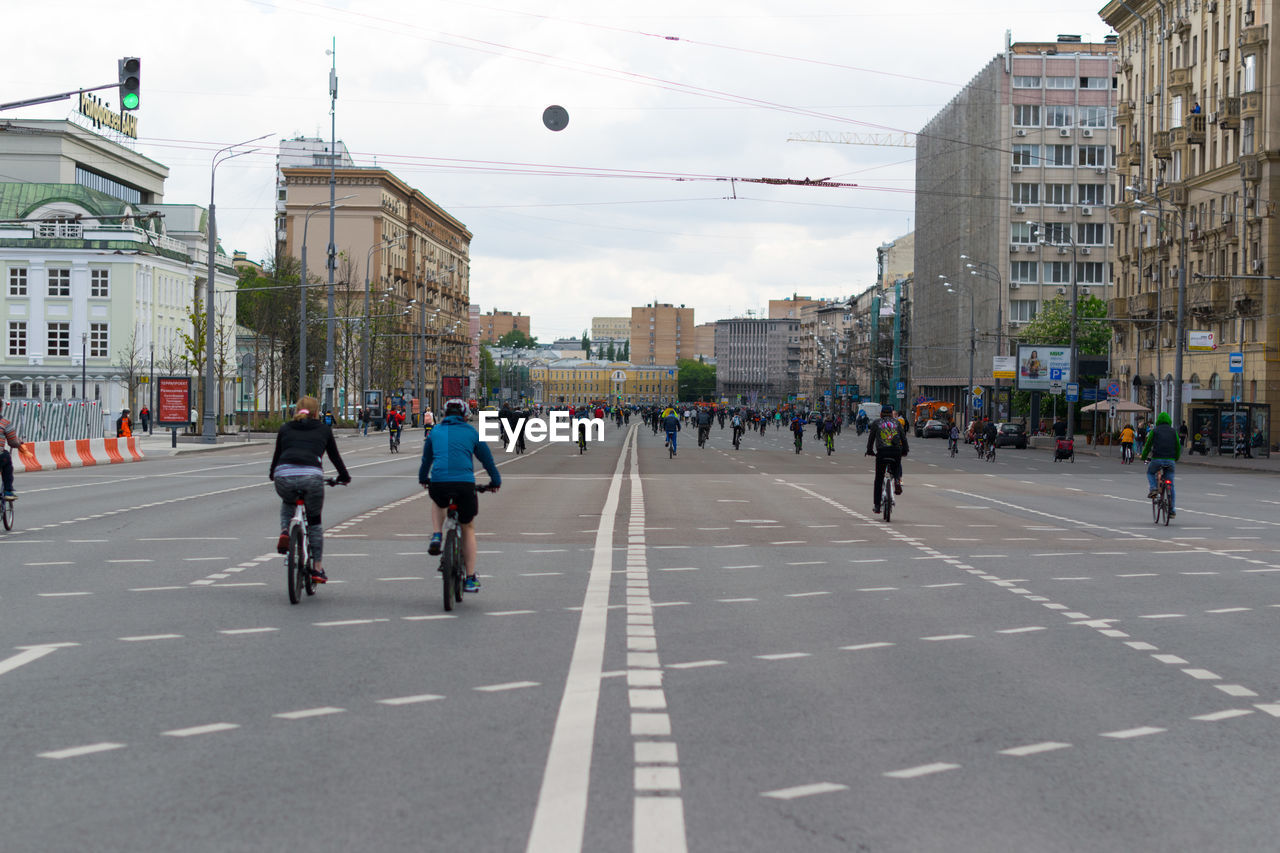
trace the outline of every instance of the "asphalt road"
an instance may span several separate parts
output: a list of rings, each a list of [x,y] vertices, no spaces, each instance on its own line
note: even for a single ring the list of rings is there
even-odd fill
[[[1169,527],[1153,527],[1142,468],[1084,455],[1055,465],[1050,452],[1001,449],[994,463],[947,455],[943,440],[913,440],[904,493],[889,525],[871,514],[871,462],[848,432],[828,457],[809,432],[798,456],[785,432],[749,435],[736,453],[719,428],[703,450],[686,430],[676,459],[638,423],[579,454],[573,446],[543,445],[520,457],[499,453],[505,487],[481,498],[481,591],[445,615],[427,546],[427,502],[416,482],[418,440],[391,457],[380,435],[341,439],[355,482],[326,496],[326,565],[332,582],[296,607],[287,602],[267,446],[236,447],[117,466],[20,476],[17,529],[0,537],[1,848],[5,851],[532,850],[1202,851],[1274,849],[1280,821],[1268,801],[1277,776],[1270,763],[1280,712],[1280,662],[1271,650],[1280,608],[1280,539],[1275,475],[1187,466],[1178,470],[1178,516]]]

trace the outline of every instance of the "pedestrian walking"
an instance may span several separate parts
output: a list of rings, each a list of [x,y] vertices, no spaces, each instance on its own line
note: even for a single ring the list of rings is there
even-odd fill
[[[196,409],[192,408],[189,413],[190,427],[190,432],[194,435],[197,431],[197,425],[199,416]]]
[[[125,438],[133,436],[132,421],[130,417],[130,410],[125,407],[122,411],[116,422],[116,431],[117,437]]]
[[[150,430],[151,416],[149,408],[144,405],[139,412],[139,418],[142,432],[149,432]]]

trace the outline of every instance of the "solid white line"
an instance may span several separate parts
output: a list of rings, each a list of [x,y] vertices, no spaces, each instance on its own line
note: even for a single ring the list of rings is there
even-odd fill
[[[958,768],[961,765],[939,762],[896,771],[887,772],[882,775],[890,778],[909,779],[932,774]]]
[[[126,744],[103,742],[95,744],[40,753],[38,757],[54,759],[62,759],[100,752],[117,749],[124,748]]]
[[[290,712],[285,712],[272,715],[278,718],[290,720],[295,720],[319,716],[343,713],[345,709],[333,707],[317,707],[319,708],[306,709]]]
[[[1056,742],[1042,742],[1040,743],[1011,748],[999,751],[999,754],[1021,757],[1070,747],[1071,744]]]
[[[582,849],[585,826],[588,790],[598,708],[613,562],[612,547],[625,461],[629,448],[634,448],[637,427],[633,425],[622,445],[602,510],[575,643],[552,737],[526,851],[530,853],[573,853]]]
[[[761,796],[784,800],[788,800],[820,794],[847,790],[848,786],[839,784],[822,782],[775,790],[761,793]]]
[[[174,737],[185,737],[230,730],[239,728],[239,724],[223,723],[214,723],[205,725],[167,731],[161,734]]]

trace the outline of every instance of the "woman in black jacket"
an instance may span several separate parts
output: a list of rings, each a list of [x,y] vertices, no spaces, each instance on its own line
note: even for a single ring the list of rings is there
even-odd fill
[[[339,483],[349,483],[351,479],[338,451],[331,427],[318,419],[319,404],[316,398],[305,396],[299,399],[294,418],[282,426],[278,432],[269,474],[282,501],[280,513],[281,529],[277,550],[280,554],[288,551],[288,525],[293,515],[296,498],[301,495],[305,503],[308,545],[313,564],[312,579],[322,584],[328,580],[322,566],[323,532],[321,521],[324,493],[323,456],[326,452],[337,470]]]

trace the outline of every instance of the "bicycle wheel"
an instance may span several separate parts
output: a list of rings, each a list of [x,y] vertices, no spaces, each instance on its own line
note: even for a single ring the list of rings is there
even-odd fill
[[[890,521],[892,508],[894,501],[893,477],[886,472],[883,485],[882,506],[883,520],[887,523]]]
[[[452,529],[447,533],[440,562],[440,572],[442,583],[444,610],[449,611],[453,610],[455,575],[453,540],[456,534]]]
[[[4,500],[0,502],[0,518],[6,531],[13,529],[15,517],[15,502],[11,500]]]
[[[302,573],[304,580],[306,595],[311,596],[315,595],[316,591],[316,583],[312,575],[313,560],[309,555]]]
[[[453,589],[455,602],[463,602],[463,587],[465,575],[465,569],[461,552],[460,535],[456,529],[453,536],[453,557],[451,561],[453,566]]]
[[[297,524],[290,527],[288,549],[286,556],[287,587],[290,603],[295,605],[300,602],[305,581],[302,577],[305,571],[305,567],[302,563],[302,530]]]

